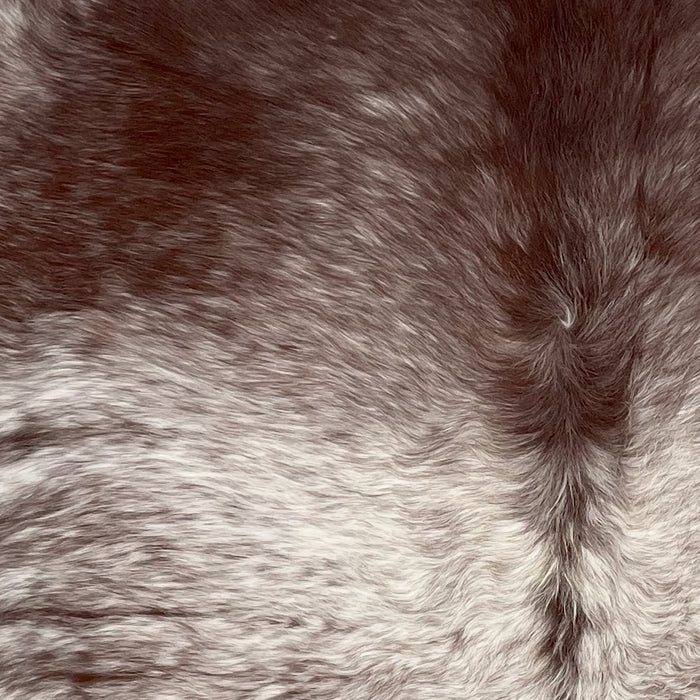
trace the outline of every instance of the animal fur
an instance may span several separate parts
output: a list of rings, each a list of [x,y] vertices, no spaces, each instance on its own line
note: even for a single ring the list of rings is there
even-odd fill
[[[690,0],[82,0],[3,0],[0,10],[0,699],[226,700],[698,700],[700,690],[700,5]]]

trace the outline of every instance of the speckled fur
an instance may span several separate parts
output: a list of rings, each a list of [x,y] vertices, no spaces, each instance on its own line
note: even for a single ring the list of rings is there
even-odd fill
[[[694,2],[571,0],[308,0],[4,0],[0,12],[0,692],[1,700],[293,700],[700,700],[700,7]]]

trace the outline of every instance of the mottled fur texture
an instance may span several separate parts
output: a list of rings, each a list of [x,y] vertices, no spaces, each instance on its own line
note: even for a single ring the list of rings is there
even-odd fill
[[[682,700],[700,699],[700,4],[689,0],[2,0],[0,11],[0,700],[74,700]]]

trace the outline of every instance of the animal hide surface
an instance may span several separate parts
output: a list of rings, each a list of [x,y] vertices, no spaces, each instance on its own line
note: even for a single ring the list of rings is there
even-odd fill
[[[690,0],[4,0],[0,4],[0,700],[700,700],[700,3]]]

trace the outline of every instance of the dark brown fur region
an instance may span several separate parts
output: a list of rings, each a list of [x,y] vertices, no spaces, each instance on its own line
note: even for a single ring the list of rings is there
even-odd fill
[[[700,438],[700,121],[700,6],[690,1],[519,0],[304,2],[261,0],[8,0],[0,9],[0,569],[0,697],[4,700],[186,698],[252,700],[700,700],[700,475],[695,459]]]

